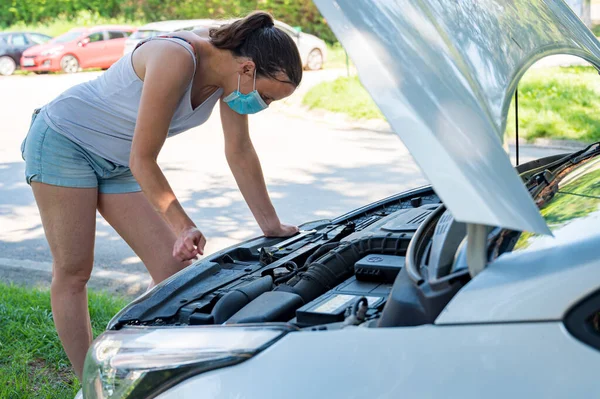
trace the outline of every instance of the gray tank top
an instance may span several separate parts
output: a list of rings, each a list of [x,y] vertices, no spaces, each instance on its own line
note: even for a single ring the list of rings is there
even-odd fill
[[[41,112],[48,125],[53,129],[91,152],[119,165],[128,166],[132,142],[143,86],[143,82],[133,70],[132,52],[124,56],[103,74],[94,80],[80,84],[69,89],[44,107]],[[222,89],[217,90],[197,108],[192,108],[191,97],[192,81],[179,102],[169,127],[168,138],[204,123],[209,118],[216,103],[223,93]],[[151,40],[170,40],[186,48],[194,60],[194,71],[196,67],[196,58],[193,47],[188,42],[178,38],[168,37],[155,37]]]

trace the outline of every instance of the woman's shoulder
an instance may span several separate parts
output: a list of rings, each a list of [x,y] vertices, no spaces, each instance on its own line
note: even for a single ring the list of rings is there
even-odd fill
[[[189,70],[193,73],[196,63],[196,59],[195,52],[191,44],[179,39],[165,35],[165,37],[156,37],[146,41],[139,45],[132,54],[132,63],[134,70],[140,79],[144,80],[146,69],[149,65],[164,65],[168,64],[170,72],[180,74]]]

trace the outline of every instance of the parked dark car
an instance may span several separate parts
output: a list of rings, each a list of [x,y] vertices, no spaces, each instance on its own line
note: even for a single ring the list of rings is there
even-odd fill
[[[0,75],[7,76],[12,75],[16,69],[20,66],[20,60],[23,52],[33,46],[45,43],[52,39],[51,37],[43,34],[32,32],[7,32],[5,33],[0,33]]]

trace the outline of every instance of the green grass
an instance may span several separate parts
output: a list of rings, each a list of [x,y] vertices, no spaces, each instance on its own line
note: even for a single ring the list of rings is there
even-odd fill
[[[333,112],[345,113],[353,118],[376,119],[382,119],[383,116],[371,98],[361,84],[357,76],[341,77],[333,81],[322,83],[310,89],[303,99],[303,104],[312,109],[317,108]]]
[[[68,360],[62,348],[53,324],[49,292],[45,290],[31,289],[0,284],[0,398],[20,399],[33,398],[73,398],[80,386],[70,368]],[[90,293],[89,304],[94,336],[101,333],[112,316],[128,303],[125,299],[98,293]]]
[[[528,71],[519,84],[519,131],[520,137],[530,140],[541,138],[572,140],[591,142],[600,140],[600,77],[593,67],[556,67]],[[324,82],[311,89],[304,97],[303,103],[312,109],[316,108],[334,112],[344,113],[353,118],[384,118],[359,80],[357,76],[348,78],[343,77],[331,82]],[[513,138],[515,130],[514,104],[512,104],[508,115],[507,134]]]
[[[600,140],[600,77],[595,69],[591,67],[556,67],[528,71],[519,85],[519,135],[529,140],[540,138],[571,140],[591,142]],[[515,129],[514,104],[511,104],[507,127],[508,136],[514,136]]]
[[[68,18],[63,16],[59,16],[50,22],[45,24],[40,23],[36,24],[31,24],[19,23],[3,30],[6,31],[31,31],[46,34],[54,37],[65,33],[73,28],[80,27],[90,27],[98,25],[111,24],[126,24],[136,26],[144,25],[145,21],[133,21],[122,18],[108,18],[102,17],[97,13],[87,11],[83,11],[78,13],[75,18]]]

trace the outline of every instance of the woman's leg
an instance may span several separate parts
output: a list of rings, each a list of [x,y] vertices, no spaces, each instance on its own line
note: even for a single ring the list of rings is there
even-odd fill
[[[148,270],[154,282],[158,283],[186,267],[192,262],[181,262],[172,257],[172,252],[176,237],[168,225],[153,208],[142,192],[114,194],[106,194],[100,193],[98,197],[98,209],[107,222],[115,229],[141,259]]]
[[[85,356],[92,341],[92,334],[88,306],[86,284],[92,272],[97,202],[97,188],[69,188],[32,182],[31,186],[40,212],[45,233],[53,258],[53,268],[51,290],[51,302],[54,322],[60,339],[77,376],[81,380]]]

